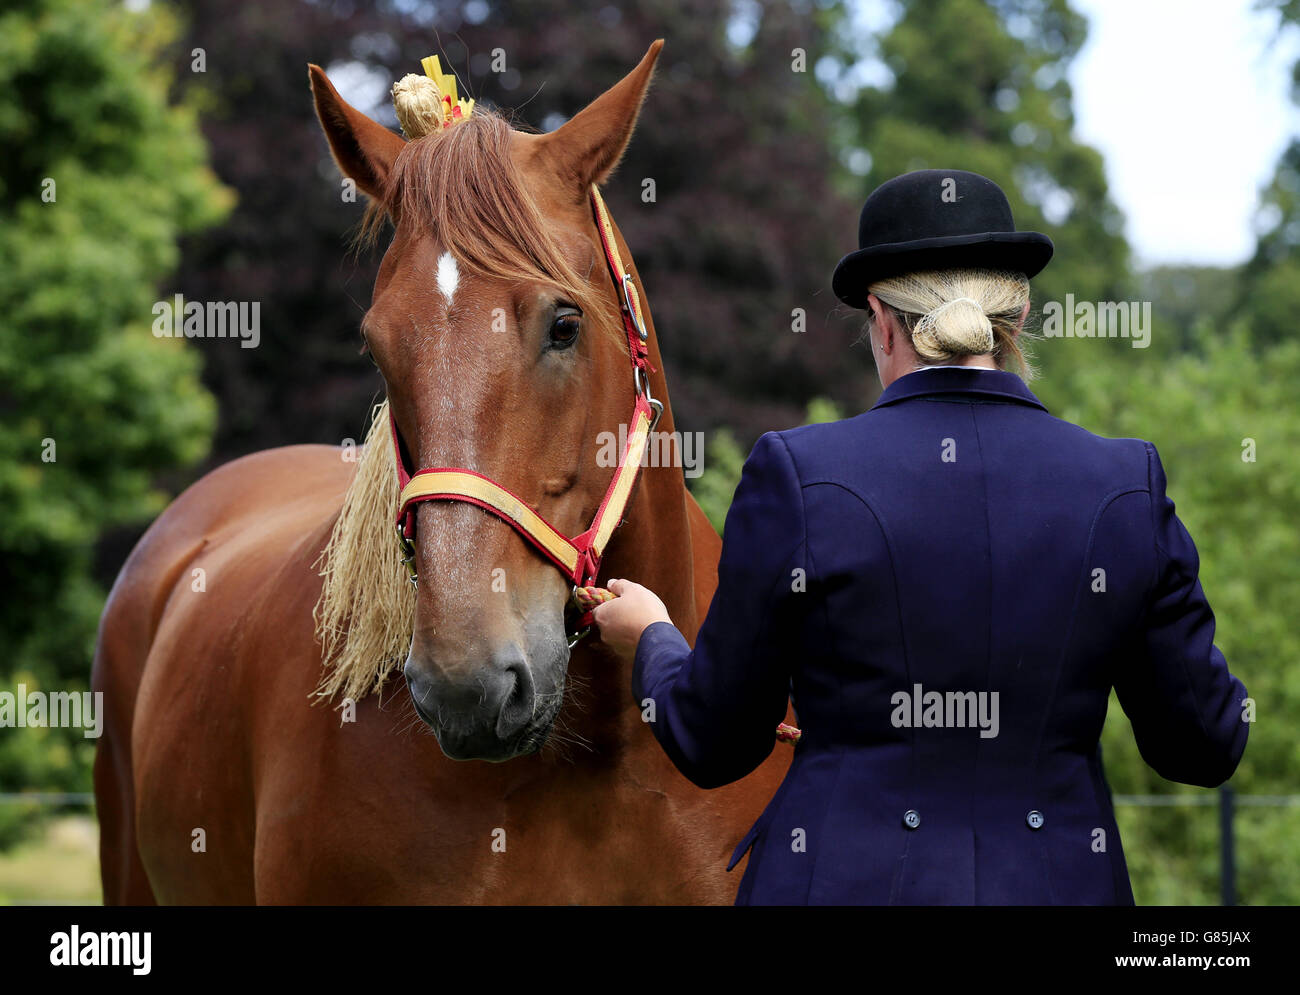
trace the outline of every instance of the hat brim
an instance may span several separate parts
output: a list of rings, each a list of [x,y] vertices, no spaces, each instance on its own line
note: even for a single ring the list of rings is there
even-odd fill
[[[1055,247],[1047,235],[1035,232],[993,232],[969,235],[940,237],[873,246],[850,253],[841,259],[833,274],[832,287],[838,299],[853,307],[866,309],[870,285],[881,279],[914,271],[967,267],[1008,270],[1025,273],[1030,279],[1043,270],[1052,257]]]

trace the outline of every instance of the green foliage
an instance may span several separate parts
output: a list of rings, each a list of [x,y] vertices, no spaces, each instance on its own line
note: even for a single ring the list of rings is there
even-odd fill
[[[697,478],[688,478],[688,484],[693,495],[715,529],[722,534],[726,514],[739,481],[746,455],[732,431],[724,427],[712,432],[705,451],[703,472]]]
[[[198,358],[179,340],[157,339],[149,331],[159,284],[178,262],[177,238],[223,217],[231,198],[204,165],[205,151],[192,111],[168,104],[169,75],[156,67],[157,53],[177,32],[170,14],[156,6],[138,16],[107,0],[30,0],[9,6],[0,18],[0,90],[11,96],[0,107],[0,310],[0,505],[0,557],[6,592],[21,593],[0,603],[0,635],[6,646],[5,671],[64,691],[86,686],[102,592],[90,580],[94,542],[108,526],[149,519],[167,502],[153,482],[160,472],[194,463],[205,455],[215,420],[215,404],[198,382]],[[0,786],[87,786],[87,755],[80,731],[0,730]]]
[[[1259,235],[1254,255],[1243,269],[1235,301],[1235,311],[1250,323],[1257,339],[1262,342],[1280,342],[1294,337],[1296,308],[1300,300],[1300,207],[1300,138],[1294,136],[1279,159],[1272,178],[1261,192],[1256,222]],[[1300,24],[1300,0],[1258,0],[1259,9],[1275,9],[1279,17],[1277,33],[1294,35]],[[1292,66],[1291,101],[1300,104],[1300,65],[1299,61]]]
[[[1137,274],[1136,301],[1151,301],[1159,338],[1179,352],[1196,349],[1195,328],[1207,322],[1216,323],[1230,318],[1240,276],[1238,268],[1181,265],[1153,267]],[[1129,347],[1126,343],[1120,351]]]
[[[82,730],[53,729],[41,727],[0,729],[0,792],[35,788],[46,792],[78,792],[88,790],[87,772],[93,762],[94,740],[86,738]],[[23,839],[48,813],[47,809],[36,804],[9,803],[0,805],[0,852]],[[0,683],[0,691],[17,695],[18,685],[24,685],[27,695],[43,691],[64,689],[62,685],[55,688],[44,686],[36,674],[20,672]]]
[[[805,425],[826,423],[843,419],[845,414],[839,405],[827,398],[818,397],[813,399],[808,403],[804,421]]]
[[[1297,329],[1296,315],[1300,313],[1300,249],[1257,271],[1251,269],[1243,281],[1243,294],[1239,314],[1248,319],[1257,338],[1262,342],[1281,342],[1293,337]]]

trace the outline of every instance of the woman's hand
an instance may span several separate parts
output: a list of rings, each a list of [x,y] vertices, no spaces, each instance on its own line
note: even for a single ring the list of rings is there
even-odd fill
[[[595,607],[592,617],[599,630],[601,640],[622,656],[634,656],[642,631],[655,621],[671,621],[663,602],[647,587],[622,579],[609,580],[607,587],[617,597]]]

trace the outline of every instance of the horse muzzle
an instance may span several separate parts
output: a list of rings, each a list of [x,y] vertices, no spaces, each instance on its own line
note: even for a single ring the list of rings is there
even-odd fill
[[[542,673],[520,646],[511,642],[490,652],[481,662],[450,662],[412,651],[403,670],[417,715],[432,729],[446,757],[456,760],[478,759],[499,762],[536,752],[545,742],[559,710],[567,661],[567,646],[560,644],[562,658],[542,664]]]

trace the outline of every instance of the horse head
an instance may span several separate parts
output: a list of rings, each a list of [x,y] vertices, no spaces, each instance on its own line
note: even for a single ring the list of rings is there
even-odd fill
[[[311,67],[311,82],[318,115],[336,163],[392,222],[394,233],[381,264],[361,332],[386,385],[396,443],[407,466],[465,468],[498,483],[566,536],[577,536],[594,520],[613,475],[601,434],[627,425],[634,384],[618,296],[592,210],[591,191],[613,171],[631,138],[662,42],[656,42],[630,74],[558,129],[543,135],[516,130],[499,113],[479,107],[454,123],[408,142],[346,103],[318,67]],[[564,618],[573,583],[504,521],[465,501],[430,500],[414,506],[414,564],[419,576],[403,671],[416,710],[450,758],[503,760],[537,751],[548,737],[562,702],[570,660]],[[391,474],[394,445],[373,431],[370,446],[382,439]],[[391,516],[384,526],[394,545]]]

